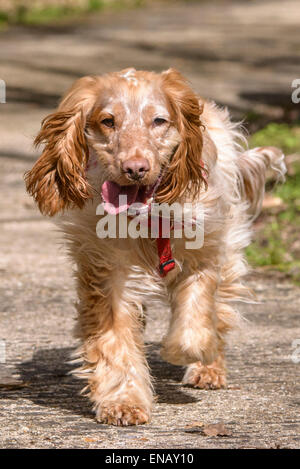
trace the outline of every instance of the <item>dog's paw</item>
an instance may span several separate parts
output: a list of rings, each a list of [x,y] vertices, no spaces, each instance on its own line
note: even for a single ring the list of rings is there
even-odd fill
[[[138,406],[130,405],[123,403],[120,404],[116,403],[107,403],[98,408],[96,415],[96,418],[99,423],[102,423],[119,426],[138,425],[144,424],[149,422],[150,418],[149,414],[145,410]]]
[[[161,355],[164,360],[172,364],[183,366],[200,361],[204,364],[211,364],[218,354],[218,340],[216,334],[212,331],[208,329],[202,329],[200,333],[192,329],[188,329],[186,330],[169,334],[164,340],[162,346]]]
[[[226,387],[226,373],[224,367],[221,365],[220,367],[220,362],[217,360],[210,365],[206,366],[201,363],[195,363],[191,365],[187,368],[186,372],[183,378],[183,384],[202,389],[220,389]]]

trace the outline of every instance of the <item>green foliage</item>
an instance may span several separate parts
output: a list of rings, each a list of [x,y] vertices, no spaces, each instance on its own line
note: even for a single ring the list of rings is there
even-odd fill
[[[7,24],[8,20],[8,14],[4,12],[0,11],[0,30]]]
[[[255,240],[246,250],[246,254],[250,263],[254,266],[271,266],[289,275],[296,283],[300,283],[300,209],[300,156],[288,165],[288,172],[285,183],[275,186],[273,193],[274,197],[279,197],[283,203],[275,212],[270,209],[265,209],[259,219],[261,228],[255,233]],[[250,147],[257,146],[271,145],[281,147],[287,155],[293,153],[300,153],[300,125],[290,126],[286,124],[279,124],[271,123],[268,126],[254,134],[250,141]]]
[[[103,1],[101,0],[89,0],[88,10],[91,11],[96,11],[102,8],[103,6]]]
[[[288,174],[286,181],[282,186],[278,186],[276,190],[276,195],[280,197],[284,202],[291,204],[296,207],[294,208],[299,210],[300,196],[300,163],[296,162],[293,166],[294,175],[290,176]]]
[[[16,14],[15,19],[15,23],[28,24],[36,24],[47,23],[57,19],[62,18],[68,15],[75,13],[75,9],[73,8],[62,6],[56,5],[58,6],[53,6],[45,8],[35,8],[29,9],[23,8],[19,8]]]
[[[1,12],[0,10],[0,22],[4,22],[8,20],[8,14],[4,12]]]
[[[289,153],[300,152],[300,126],[290,126],[287,124],[270,123],[263,129],[255,133],[252,137],[250,142],[252,147],[259,146],[269,145],[276,146],[282,149],[285,153]]]
[[[70,5],[70,6],[61,5],[58,0],[51,6],[43,7],[41,2],[41,7],[29,7],[21,4],[10,14],[0,11],[0,25],[13,24],[26,24],[31,25],[52,23],[56,21],[71,17],[77,17],[82,14],[99,11],[104,8],[113,8],[138,7],[143,4],[143,0],[112,0],[108,2],[104,0],[88,0],[85,7],[78,7],[74,1],[74,6]]]

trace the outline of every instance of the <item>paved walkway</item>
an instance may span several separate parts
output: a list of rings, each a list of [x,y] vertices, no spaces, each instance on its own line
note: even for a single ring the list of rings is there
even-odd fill
[[[162,324],[159,312],[152,309],[146,332],[151,368],[156,381],[157,399],[151,425],[135,428],[111,428],[94,422],[88,401],[77,395],[81,384],[68,374],[69,366],[66,362],[75,342],[72,336],[75,298],[70,265],[57,247],[58,236],[49,221],[41,217],[24,191],[22,175],[36,157],[31,145],[41,119],[54,108],[61,93],[79,76],[124,68],[128,66],[158,70],[171,66],[177,67],[185,73],[199,92],[229,106],[237,116],[249,110],[269,116],[292,112],[289,102],[290,83],[299,73],[300,40],[298,31],[300,7],[298,0],[237,2],[230,9],[226,1],[189,5],[176,5],[170,10],[165,6],[154,6],[149,9],[96,16],[81,25],[69,24],[62,28],[13,29],[0,35],[1,76],[8,84],[7,104],[0,104],[0,162],[1,166],[0,235],[0,338],[6,342],[6,364],[0,366],[0,447],[52,448],[56,447],[113,448],[184,448],[207,447],[242,448],[299,447],[299,378],[300,364],[292,363],[292,341],[300,338],[299,320],[300,290],[277,275],[269,277],[259,273],[252,275],[249,281],[257,293],[260,303],[256,305],[241,305],[240,310],[250,322],[242,332],[233,336],[228,349],[229,389],[218,391],[198,391],[180,386],[183,369],[162,362],[159,356],[159,342],[167,325],[167,316]],[[223,422],[232,435],[225,437],[210,437],[203,434],[201,425]]]

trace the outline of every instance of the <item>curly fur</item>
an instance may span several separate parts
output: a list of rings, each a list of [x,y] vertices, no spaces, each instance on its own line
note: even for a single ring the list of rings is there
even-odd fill
[[[187,366],[184,383],[198,388],[221,387],[226,385],[224,350],[226,333],[234,327],[240,316],[231,304],[233,300],[246,298],[250,291],[241,283],[241,277],[248,271],[242,249],[249,244],[251,236],[251,221],[258,213],[263,199],[266,170],[269,166],[283,175],[284,165],[281,151],[271,147],[246,150],[242,144],[244,137],[238,125],[231,122],[227,111],[197,96],[178,72],[171,70],[158,74],[130,69],[100,77],[87,77],[76,82],[55,113],[44,119],[36,144],[45,143],[43,154],[26,176],[27,189],[35,198],[42,213],[53,215],[61,211],[58,221],[68,241],[68,250],[77,267],[78,319],[76,334],[83,343],[73,358],[81,365],[75,373],[88,381],[87,390],[99,421],[117,425],[141,424],[149,421],[153,398],[151,379],[145,356],[142,335],[143,303],[164,300],[171,304],[172,316],[168,332],[162,343],[162,357],[173,364]],[[149,163],[150,170],[145,176],[145,184],[152,184],[163,170],[163,178],[159,187],[156,200],[164,202],[192,202],[195,210],[201,206],[204,211],[204,246],[197,250],[186,250],[184,239],[170,239],[177,267],[163,280],[157,273],[157,253],[154,239],[99,239],[96,234],[97,221],[96,208],[101,201],[100,188],[106,179],[127,185],[122,164],[130,158],[139,158],[142,153]],[[154,116],[161,112],[166,119],[154,127]],[[114,115],[114,129],[106,120]]]

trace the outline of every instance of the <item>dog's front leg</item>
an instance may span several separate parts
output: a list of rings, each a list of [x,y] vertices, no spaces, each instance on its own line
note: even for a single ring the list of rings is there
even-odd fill
[[[181,273],[180,280],[171,285],[170,290],[171,298],[172,316],[168,333],[163,342],[161,354],[164,359],[169,362],[176,365],[185,365],[200,361],[203,365],[212,363],[218,354],[218,348],[219,342],[216,325],[217,321],[216,314],[215,296],[218,274],[212,270],[206,269],[188,276]]]
[[[110,271],[105,273],[105,269],[100,269],[100,278],[96,278],[94,273],[87,274],[86,269],[83,276],[79,274],[79,320],[78,335],[83,341],[81,352],[84,363],[78,374],[82,377],[87,377],[89,382],[89,395],[94,404],[96,412],[96,417],[99,422],[117,425],[129,425],[142,424],[149,421],[152,401],[152,390],[149,372],[143,349],[142,336],[138,305],[133,301],[135,296],[119,283],[114,280],[114,273]],[[118,271],[118,278],[122,277]],[[116,285],[115,290],[112,285]]]

